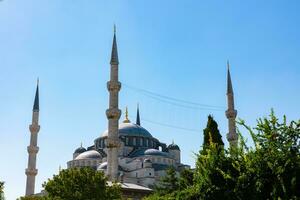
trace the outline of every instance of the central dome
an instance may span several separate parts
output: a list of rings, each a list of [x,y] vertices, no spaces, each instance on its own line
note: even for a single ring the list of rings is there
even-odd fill
[[[132,123],[123,123],[119,124],[119,136],[134,136],[151,137],[152,139],[152,136],[147,130],[140,126]],[[108,135],[108,130],[106,130],[102,135],[102,137],[107,137]]]

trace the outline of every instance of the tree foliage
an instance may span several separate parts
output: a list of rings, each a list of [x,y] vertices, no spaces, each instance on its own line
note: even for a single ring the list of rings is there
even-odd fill
[[[204,152],[208,147],[209,149],[210,144],[213,143],[217,145],[218,147],[223,148],[224,144],[222,140],[222,137],[219,131],[217,122],[213,119],[212,115],[209,115],[208,118],[207,125],[205,129],[203,131],[204,137],[203,144],[203,148]]]
[[[43,185],[48,194],[49,198],[67,199],[86,200],[86,199],[95,200],[120,199],[120,188],[115,184],[112,186],[108,186],[106,177],[103,172],[96,171],[90,168],[86,167],[85,168],[64,170],[60,171],[59,175],[56,175],[46,183]]]
[[[3,200],[4,198],[4,182],[1,182],[0,180],[0,200]]]
[[[283,122],[279,122],[272,111],[270,118],[263,118],[258,120],[255,128],[248,127],[245,122],[241,120],[239,122],[240,126],[245,128],[250,135],[254,143],[253,147],[248,147],[240,132],[240,141],[239,146],[235,149],[226,150],[218,147],[220,143],[215,140],[210,140],[215,142],[204,143],[203,148],[205,151],[201,150],[197,156],[196,167],[193,174],[192,184],[187,184],[185,188],[180,188],[168,194],[162,195],[155,193],[146,199],[151,200],[163,200],[176,199],[185,200],[208,199],[229,199],[234,200],[251,199],[300,199],[300,121],[287,122],[286,117],[283,118]],[[204,131],[204,137],[207,132]]]
[[[62,170],[58,175],[54,175],[53,178],[44,183],[43,186],[46,190],[47,196],[39,197],[37,196],[21,197],[20,200],[67,200],[71,199],[76,200],[105,200],[109,199],[113,200],[117,200],[121,199],[120,187],[116,184],[108,185],[107,180],[103,172],[96,171],[88,167],[80,168],[81,169],[76,168],[72,169]]]

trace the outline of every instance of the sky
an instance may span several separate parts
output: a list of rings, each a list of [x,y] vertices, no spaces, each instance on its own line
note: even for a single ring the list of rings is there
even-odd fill
[[[40,78],[40,129],[38,143],[40,149],[37,159],[38,174],[36,178],[36,192],[40,192],[42,183],[58,173],[59,167],[66,168],[66,162],[72,159],[72,153],[82,142],[85,147],[93,144],[94,139],[100,136],[107,128],[106,110],[108,106],[108,93],[106,86],[109,76],[109,65],[114,23],[117,27],[117,36],[120,66],[119,71],[120,80],[123,84],[120,94],[120,108],[124,111],[128,105],[130,121],[135,121],[137,103],[139,102],[142,126],[162,142],[169,144],[173,141],[180,146],[183,163],[194,166],[195,155],[201,147],[203,140],[202,130],[206,127],[207,115],[212,114],[219,125],[219,129],[226,144],[227,122],[225,115],[226,105],[226,61],[230,61],[233,86],[238,117],[245,120],[250,126],[255,126],[257,118],[268,116],[272,107],[279,118],[285,114],[289,120],[298,120],[300,96],[299,89],[300,67],[300,28],[300,2],[296,0],[255,0],[249,1],[227,0],[189,0],[185,1],[167,0],[113,0],[109,1],[95,0],[1,0],[0,5],[0,145],[2,151],[0,170],[0,180],[5,181],[5,195],[8,200],[16,199],[25,193],[25,169],[27,165],[27,149],[30,133],[28,127],[31,122],[33,102],[37,78]],[[241,131],[251,146],[251,140],[247,131]]]

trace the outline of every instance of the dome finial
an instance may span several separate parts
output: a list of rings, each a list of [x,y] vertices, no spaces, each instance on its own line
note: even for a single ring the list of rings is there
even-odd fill
[[[130,121],[128,117],[128,107],[126,106],[125,114],[125,118],[123,122],[126,123],[130,123]]]

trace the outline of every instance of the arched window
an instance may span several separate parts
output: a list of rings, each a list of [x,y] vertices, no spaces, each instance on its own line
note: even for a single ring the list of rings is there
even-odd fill
[[[133,137],[133,145],[136,146],[136,139],[137,138]]]
[[[143,146],[143,138],[140,138],[140,146]]]
[[[127,136],[125,139],[125,145],[129,145],[129,138]]]

